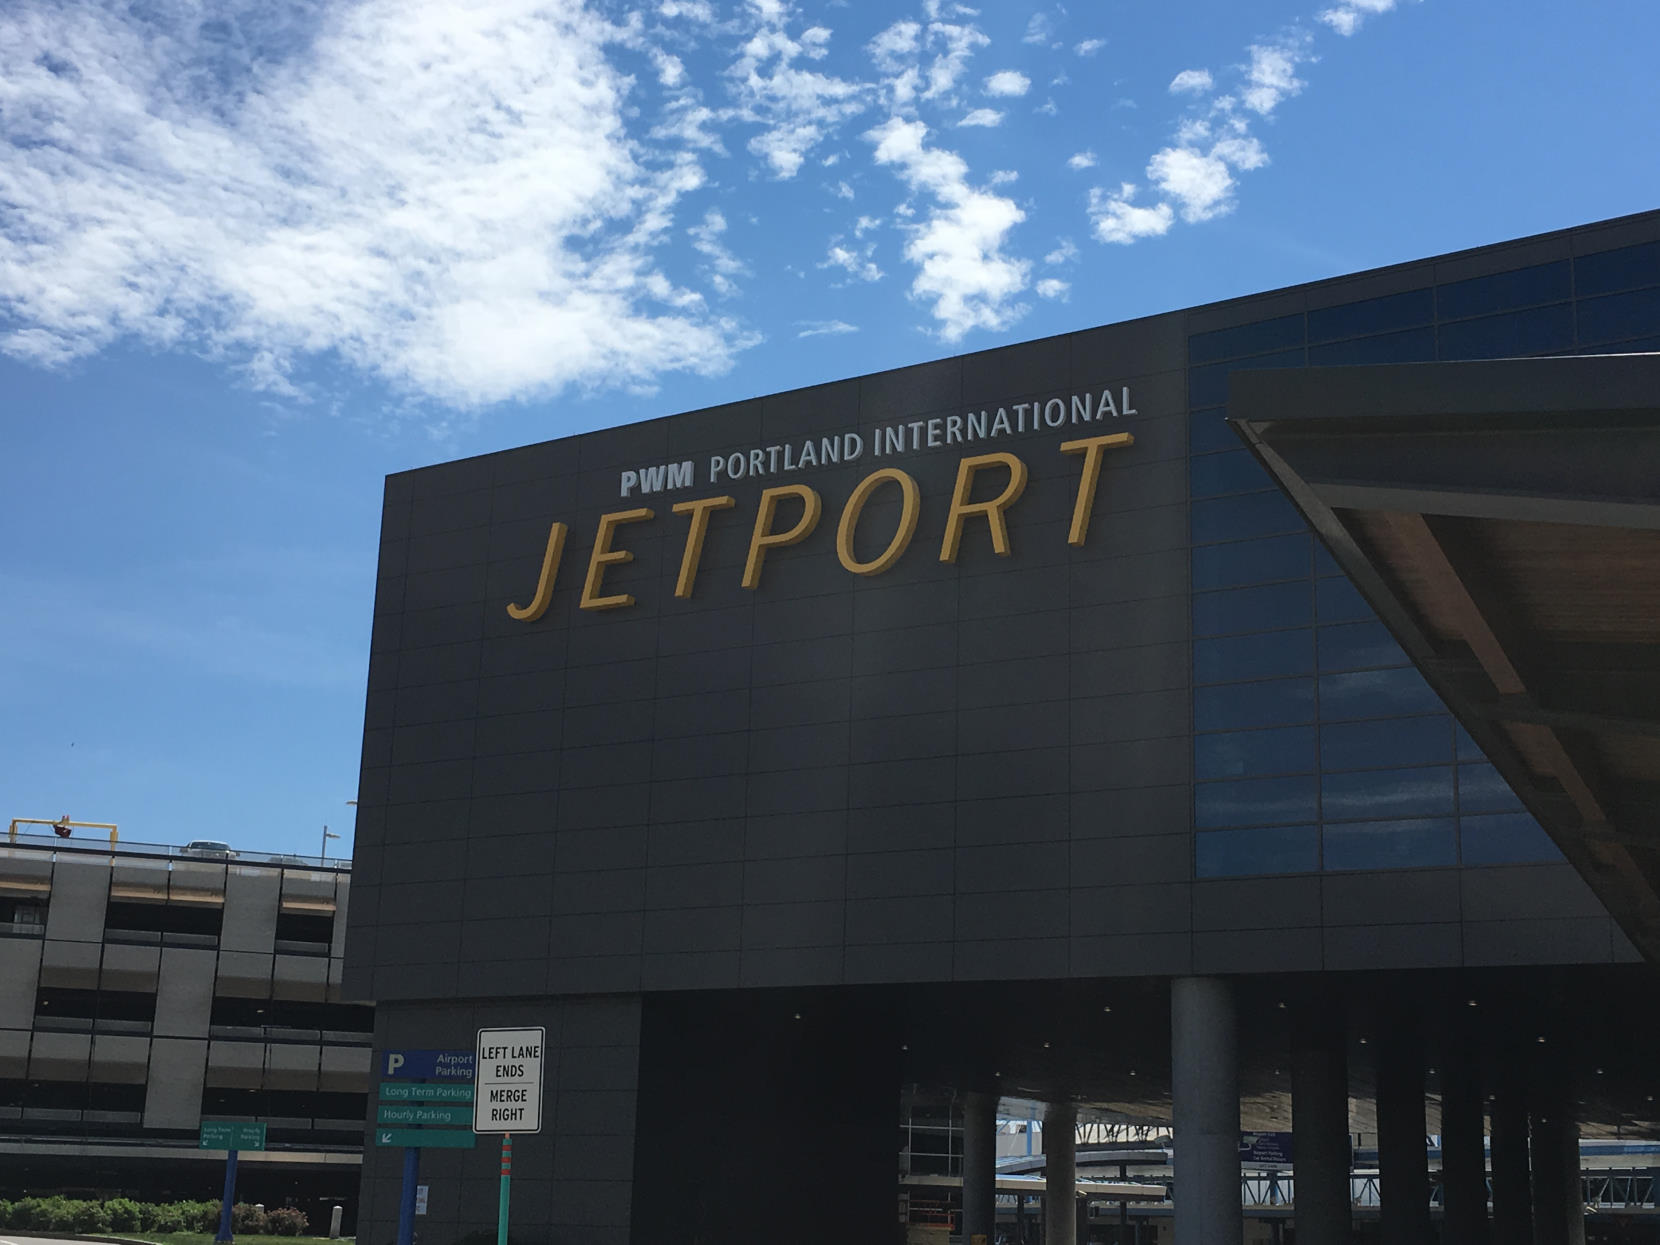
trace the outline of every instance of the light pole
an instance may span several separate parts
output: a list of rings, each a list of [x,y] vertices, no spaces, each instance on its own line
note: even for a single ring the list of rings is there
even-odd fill
[[[322,849],[320,854],[322,859],[326,861],[327,857],[327,844],[330,839],[337,839],[342,836],[336,833],[330,832],[326,824],[323,827]]]

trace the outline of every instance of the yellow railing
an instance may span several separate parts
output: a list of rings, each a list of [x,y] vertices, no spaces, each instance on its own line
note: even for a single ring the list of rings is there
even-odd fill
[[[113,823],[94,823],[74,821],[66,815],[55,820],[28,818],[11,818],[8,837],[9,842],[16,843],[18,836],[18,826],[23,825],[36,825],[49,827],[61,837],[68,838],[75,829],[107,830],[109,834],[109,841],[112,845],[118,843],[118,826]]]

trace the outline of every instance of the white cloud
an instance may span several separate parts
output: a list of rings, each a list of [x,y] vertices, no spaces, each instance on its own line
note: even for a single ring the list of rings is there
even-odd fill
[[[1085,57],[1093,56],[1106,45],[1106,39],[1092,38],[1079,42],[1074,48],[1075,54]]]
[[[985,79],[984,90],[986,94],[996,97],[1019,97],[1025,95],[1030,89],[1031,81],[1026,75],[1013,70],[1002,70]]]
[[[1053,36],[1053,22],[1046,13],[1036,13],[1031,16],[1022,40],[1024,43],[1041,45],[1049,43]]]
[[[631,82],[608,65],[606,48],[619,31],[573,5],[545,9],[505,0],[414,10],[396,0],[322,9],[304,37],[264,58],[222,38],[222,21],[238,14],[229,0],[205,18],[190,5],[108,9],[85,0],[14,0],[0,11],[0,83],[10,141],[0,159],[0,270],[1,350],[41,364],[63,363],[129,337],[153,346],[194,348],[240,362],[256,380],[280,389],[302,357],[331,353],[401,389],[461,407],[555,392],[568,385],[648,385],[663,371],[721,372],[750,339],[661,271],[655,251],[671,234],[677,205],[705,181],[694,152],[677,145],[648,150],[625,131]]]
[[[703,0],[662,0],[657,11],[666,18],[684,17],[691,21],[704,24],[712,23],[715,19],[714,12],[710,4]]]
[[[1077,247],[1070,239],[1062,239],[1054,250],[1045,255],[1043,261],[1046,265],[1055,266],[1074,261],[1078,258],[1079,254]]]
[[[818,264],[819,268],[840,268],[856,279],[869,283],[880,280],[884,274],[871,258],[874,252],[874,244],[868,244],[856,250],[842,245],[839,237],[831,240],[825,260]]]
[[[1169,91],[1174,94],[1190,93],[1195,94],[1207,93],[1213,89],[1214,83],[1213,77],[1208,69],[1189,69],[1179,72],[1169,85]]]
[[[1068,159],[1067,164],[1069,168],[1075,171],[1080,171],[1096,166],[1098,159],[1095,152],[1087,150],[1075,154]]]
[[[1158,188],[1180,202],[1183,219],[1191,223],[1206,220],[1226,212],[1234,181],[1225,161],[1189,148],[1167,148],[1153,155],[1147,169],[1148,177]]]
[[[831,188],[831,192],[838,198],[846,200],[852,200],[855,196],[855,192],[847,181],[843,180],[838,182],[835,186]]]
[[[1091,190],[1089,212],[1095,234],[1100,241],[1127,245],[1143,237],[1163,236],[1170,229],[1175,215],[1169,205],[1161,202],[1150,207],[1136,206],[1132,201],[1138,190],[1132,183],[1123,183],[1116,192],[1110,194],[1098,188]]]
[[[880,226],[883,222],[881,218],[862,215],[855,221],[854,232],[856,237],[861,237],[867,232]]]
[[[1003,253],[1010,232],[1025,216],[1012,200],[970,186],[966,164],[957,154],[926,146],[927,127],[921,122],[894,117],[865,135],[876,144],[875,160],[892,167],[914,192],[931,194],[937,204],[921,222],[907,225],[906,257],[919,269],[910,289],[913,297],[930,303],[942,338],[954,342],[974,328],[999,329],[1009,326],[1026,308],[1013,301],[1027,286],[1029,263]]]
[[[991,185],[1000,185],[1011,184],[1019,180],[1019,174],[1016,170],[994,170],[989,179]]]
[[[914,56],[920,51],[922,27],[918,22],[906,20],[894,23],[871,40],[867,48],[880,71],[895,73],[903,69],[907,58]]]
[[[717,209],[709,209],[700,224],[687,230],[696,252],[704,256],[712,285],[722,297],[734,295],[738,289],[732,278],[746,273],[746,266],[723,244],[722,235],[727,231],[727,223],[723,214]]]
[[[1034,290],[1037,295],[1046,299],[1065,299],[1070,291],[1070,283],[1056,278],[1045,278],[1038,281],[1034,286]]]
[[[1319,20],[1344,37],[1352,36],[1368,16],[1385,13],[1394,9],[1397,0],[1344,0],[1340,4],[1319,14]]]
[[[941,48],[928,68],[926,75],[927,84],[921,98],[948,100],[967,68],[968,62],[976,49],[988,45],[990,40],[974,26],[945,24],[935,22],[928,27],[928,46]]]
[[[795,62],[803,56],[813,60],[824,54],[831,32],[814,26],[795,39],[786,32],[791,12],[776,0],[752,0],[751,9],[760,20],[725,74],[737,103],[733,117],[765,128],[747,144],[750,151],[765,161],[775,178],[785,180],[796,176],[808,154],[842,122],[864,110],[871,100],[866,85],[800,67]]]
[[[859,327],[840,320],[831,320],[827,321],[800,321],[801,329],[797,334],[797,338],[807,338],[824,335],[841,335],[858,332]]]
[[[1004,119],[1005,113],[988,107],[974,110],[963,117],[957,124],[961,127],[994,127],[1000,125]]]
[[[1306,84],[1295,76],[1296,65],[1306,58],[1306,40],[1295,40],[1273,45],[1254,45],[1249,48],[1251,60],[1247,73],[1247,85],[1240,95],[1246,107],[1262,115],[1269,115],[1284,99],[1298,95]]]

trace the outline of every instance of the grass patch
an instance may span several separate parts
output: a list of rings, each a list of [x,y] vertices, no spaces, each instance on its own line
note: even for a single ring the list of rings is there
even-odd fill
[[[258,1235],[237,1233],[234,1238],[236,1245],[338,1245],[342,1242],[351,1242],[354,1238],[344,1237],[333,1240],[327,1237]],[[123,1235],[156,1243],[156,1245],[213,1245],[214,1233],[134,1233]]]

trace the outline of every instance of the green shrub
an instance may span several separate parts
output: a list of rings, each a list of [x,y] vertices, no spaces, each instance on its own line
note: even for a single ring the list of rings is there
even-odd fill
[[[111,1216],[105,1204],[95,1201],[72,1201],[67,1204],[68,1229],[77,1234],[90,1235],[108,1233],[111,1229]]]
[[[232,1209],[232,1234],[267,1235],[267,1214],[254,1204],[242,1203],[235,1203]]]
[[[13,1213],[13,1203],[4,1199],[0,1199],[0,1229],[4,1229],[12,1226],[11,1219]]]
[[[179,1204],[152,1205],[146,1208],[146,1222],[143,1228],[145,1232],[161,1234],[182,1232],[186,1230],[186,1214],[183,1206]]]
[[[185,1220],[184,1231],[216,1233],[221,1213],[221,1202],[191,1201],[178,1204],[183,1212]]]
[[[108,1223],[108,1231],[119,1233],[130,1233],[143,1230],[145,1226],[144,1208],[137,1202],[127,1198],[114,1198],[105,1202],[103,1208],[107,1215]]]
[[[305,1236],[308,1226],[307,1216],[297,1208],[282,1207],[270,1210],[266,1216],[268,1233],[277,1236]]]

